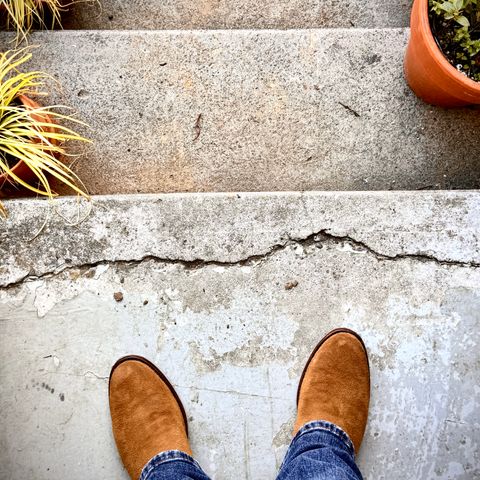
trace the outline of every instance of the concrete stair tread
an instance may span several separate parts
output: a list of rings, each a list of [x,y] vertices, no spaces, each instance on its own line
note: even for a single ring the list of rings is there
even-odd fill
[[[188,411],[193,452],[208,473],[218,478],[274,478],[290,439],[298,378],[312,348],[327,330],[344,324],[361,332],[370,353],[372,376],[372,404],[367,434],[358,461],[365,478],[476,478],[479,474],[480,433],[478,424],[480,371],[478,359],[480,340],[480,192],[314,192],[309,193],[136,195],[94,198],[92,213],[76,226],[68,225],[63,217],[75,218],[78,205],[72,197],[57,201],[54,212],[48,202],[37,200],[8,200],[9,222],[0,224],[0,241],[0,255],[5,261],[0,272],[0,358],[2,362],[0,400],[3,422],[0,455],[0,477],[27,480],[35,470],[35,480],[59,480],[65,478],[128,479],[118,460],[110,431],[106,384],[111,364],[124,353],[143,354],[158,364],[177,388]],[[115,302],[113,294],[123,291],[123,302]],[[38,230],[49,213],[47,224],[39,235]]]
[[[261,28],[310,28],[333,27],[407,27],[410,7],[410,0],[371,0],[367,1],[323,0],[268,0],[261,3],[251,0],[130,0],[126,2],[122,0],[102,0],[101,4],[96,2],[86,3],[78,3],[72,6],[70,14],[65,14],[63,25],[67,29],[178,29]]]
[[[207,191],[372,190],[442,188],[477,188],[480,184],[480,145],[477,134],[480,129],[478,110],[445,110],[429,106],[416,99],[404,81],[402,63],[408,32],[404,29],[319,29],[321,30],[112,32],[72,31],[39,33],[32,36],[32,43],[39,45],[32,66],[47,70],[61,81],[63,89],[52,94],[52,102],[73,106],[93,129],[88,133],[95,142],[75,167],[92,194]],[[0,38],[5,45],[10,36],[3,34]]]
[[[307,239],[315,232],[367,245],[380,256],[393,258],[402,257],[430,256],[439,262],[480,265],[480,239],[477,235],[480,225],[480,193],[476,191],[439,191],[435,192],[328,192],[228,193],[94,196],[92,202],[79,203],[75,197],[65,197],[55,200],[53,205],[44,200],[24,199],[4,201],[10,221],[0,224],[1,238],[16,238],[15,242],[3,242],[0,246],[0,256],[9,260],[0,272],[0,287],[7,287],[23,280],[25,276],[44,276],[75,265],[94,265],[103,261],[139,261],[148,256],[166,260],[173,258],[189,263],[241,263],[268,253],[292,239]],[[35,236],[46,220],[48,225],[42,235]],[[55,256],[48,255],[55,243]],[[77,226],[78,218],[85,218]]]

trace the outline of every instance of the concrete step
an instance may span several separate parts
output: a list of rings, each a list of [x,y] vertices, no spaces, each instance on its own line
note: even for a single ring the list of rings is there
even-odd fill
[[[344,324],[362,333],[371,356],[372,400],[368,429],[358,461],[366,479],[471,479],[480,477],[480,347],[480,192],[415,192],[323,193],[303,194],[210,194],[95,197],[92,211],[84,221],[71,226],[64,217],[77,218],[77,203],[69,198],[57,202],[55,212],[49,203],[37,200],[8,201],[9,221],[0,223],[0,362],[2,433],[0,437],[0,479],[24,480],[128,479],[120,463],[111,437],[107,393],[108,375],[112,364],[121,354],[136,353],[149,357],[170,377],[186,406],[194,454],[209,474],[222,479],[274,478],[290,439],[298,378],[312,348],[327,330]],[[115,302],[114,292],[123,292],[123,301]],[[37,233],[47,217],[45,229]]]
[[[402,61],[408,33],[405,29],[324,29],[326,30],[111,32],[71,31],[38,33],[32,36],[32,43],[39,45],[32,66],[48,71],[61,81],[63,90],[53,85],[52,101],[73,106],[92,127],[88,135],[95,141],[75,167],[93,194],[191,191],[358,190],[418,189],[433,188],[475,188],[480,186],[480,116],[477,110],[445,110],[425,105],[413,95],[404,81]],[[0,40],[5,46],[11,35],[2,34]]]
[[[366,2],[359,0],[348,1],[342,0],[269,0],[260,3],[254,0],[128,0],[102,0],[101,2],[77,3],[70,7],[70,13],[64,15],[64,29],[212,29],[273,28],[286,29],[291,28],[352,27],[377,28],[407,26],[411,0],[370,0]]]

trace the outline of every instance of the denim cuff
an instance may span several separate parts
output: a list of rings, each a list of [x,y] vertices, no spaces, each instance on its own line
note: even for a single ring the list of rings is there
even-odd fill
[[[158,454],[148,461],[141,473],[139,480],[148,480],[151,473],[160,465],[168,462],[177,461],[181,461],[192,464],[197,468],[201,470],[200,465],[196,461],[196,460],[186,453],[178,450],[172,450],[168,451],[165,451]]]
[[[347,433],[338,426],[334,424],[327,421],[321,420],[316,420],[307,423],[298,431],[292,442],[293,444],[296,440],[296,439],[309,432],[316,430],[320,430],[329,432],[333,434],[343,441],[352,456],[356,455],[353,443]]]

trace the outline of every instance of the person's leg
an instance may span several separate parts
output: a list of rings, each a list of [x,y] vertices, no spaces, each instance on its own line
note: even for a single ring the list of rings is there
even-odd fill
[[[367,352],[362,340],[357,334],[347,329],[337,329],[326,335],[317,346],[306,365],[299,386],[297,397],[298,411],[294,429],[294,437],[278,475],[278,480],[361,480],[362,476],[354,461],[355,453],[359,450],[366,427],[370,395],[370,379]]]
[[[130,356],[120,359],[113,367],[110,375],[109,388],[109,399],[113,434],[123,463],[132,480],[188,480],[208,480],[207,476],[192,457],[188,437],[188,429],[186,417],[183,407],[175,391],[166,378],[154,365],[142,357]]]

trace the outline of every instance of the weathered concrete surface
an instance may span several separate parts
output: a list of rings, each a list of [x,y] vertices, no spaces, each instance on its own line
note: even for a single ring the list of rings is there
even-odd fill
[[[379,28],[407,26],[411,2],[407,0],[371,0],[367,1],[323,0],[268,0],[262,3],[251,0],[128,0],[102,0],[101,2],[79,3],[72,6],[69,13],[63,15],[63,26],[67,29],[170,29],[277,28],[281,29],[292,28],[352,27]]]
[[[25,199],[4,202],[10,218],[0,225],[0,286],[5,287],[24,281],[28,277],[41,277],[77,266],[91,266],[105,262],[139,262],[151,256],[159,261],[183,263],[187,268],[197,268],[209,263],[224,266],[254,263],[260,258],[271,255],[292,243],[312,243],[316,237],[327,240],[348,240],[361,249],[368,249],[381,261],[413,257],[439,263],[454,263],[467,266],[480,264],[480,194],[476,192],[367,192],[343,193],[329,192],[279,193],[185,194],[94,197],[91,203],[78,203],[74,197],[57,200],[52,206],[48,201]]]
[[[193,449],[204,468],[216,478],[273,478],[290,438],[297,381],[311,349],[327,330],[342,324],[357,329],[365,338],[372,364],[372,406],[366,439],[358,462],[367,479],[471,479],[480,478],[480,341],[479,192],[401,193],[394,194],[361,194],[209,195],[103,198],[96,200],[90,217],[75,228],[63,225],[53,213],[48,228],[29,242],[39,223],[40,202],[9,201],[11,230],[1,234],[4,283],[19,273],[11,243],[41,278],[31,278],[0,290],[0,409],[3,417],[0,438],[0,478],[48,480],[127,478],[118,460],[110,432],[107,401],[107,379],[111,363],[126,352],[146,355],[162,368],[177,387],[188,411]],[[58,203],[59,212],[72,214],[67,199]],[[55,274],[45,274],[52,268],[63,269],[68,251],[70,267]],[[116,303],[112,295],[121,290],[124,301]],[[287,291],[285,284],[296,280],[299,286]]]
[[[93,194],[198,191],[371,190],[445,188],[475,188],[480,186],[480,116],[478,110],[445,110],[428,106],[416,99],[404,82],[402,63],[407,34],[405,29],[365,30],[342,30],[165,32],[51,32],[32,35],[31,42],[39,45],[32,65],[52,73],[64,85],[61,90],[54,86],[53,102],[71,105],[92,127],[88,133],[94,142],[75,166],[79,174]]]

